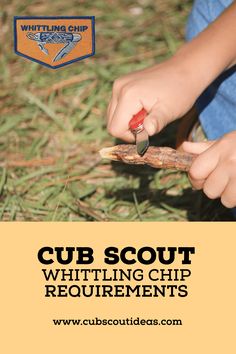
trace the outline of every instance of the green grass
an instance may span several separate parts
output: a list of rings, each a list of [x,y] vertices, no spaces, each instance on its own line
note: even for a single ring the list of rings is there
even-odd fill
[[[30,0],[21,2],[15,0],[4,4],[0,10],[1,27],[0,32],[0,111],[0,219],[6,221],[14,220],[35,221],[143,221],[230,220],[231,216],[217,201],[213,202],[203,197],[201,193],[192,190],[185,174],[168,171],[156,170],[146,167],[132,167],[100,160],[98,152],[100,148],[114,144],[114,140],[106,131],[105,115],[114,79],[131,71],[144,68],[169,57],[184,40],[184,25],[191,6],[191,1],[169,0],[111,1],[68,1],[34,2]],[[49,69],[15,55],[13,49],[12,19],[14,15],[92,15],[96,16],[96,56],[57,70]],[[166,129],[160,136],[154,138],[152,143],[169,146],[173,146],[175,139],[176,123]],[[79,80],[56,91],[54,86],[76,76]],[[36,160],[36,166],[26,164],[29,160]]]

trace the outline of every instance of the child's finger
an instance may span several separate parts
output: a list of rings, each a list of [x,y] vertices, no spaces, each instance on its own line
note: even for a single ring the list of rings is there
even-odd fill
[[[208,178],[208,177],[214,170],[219,162],[220,157],[218,149],[214,149],[214,145],[212,145],[212,146],[199,155],[194,161],[190,169],[189,173],[191,178],[199,180]]]
[[[111,101],[110,101],[107,108],[106,115],[107,123],[108,123],[110,115],[111,107]]]
[[[204,185],[203,190],[207,197],[211,199],[215,199],[220,197],[224,191],[229,181],[229,178],[227,173],[225,173],[226,169],[222,168],[224,166],[221,166],[217,168],[209,175]]]
[[[113,116],[115,110],[117,105],[119,94],[120,96],[120,92],[124,84],[123,79],[122,80],[121,78],[114,81],[112,91],[112,95],[107,112],[107,124],[109,125]]]
[[[202,153],[215,143],[215,141],[199,142],[187,142],[187,141],[182,144],[183,151],[195,154],[200,154]]]
[[[111,121],[115,110],[117,106],[118,101],[119,93],[116,89],[116,92],[113,88],[112,96],[108,107],[107,114],[107,126],[109,125]]]
[[[109,104],[107,112],[107,126],[109,125],[111,121],[115,110],[117,105],[117,99],[113,97],[112,98]]]
[[[232,208],[236,206],[236,180],[231,178],[221,197],[221,201],[224,206],[228,208]]]
[[[194,188],[194,189],[199,190],[203,189],[204,183],[205,183],[205,179],[201,179],[201,180],[194,179],[189,176],[190,183],[191,183]]]
[[[119,99],[113,115],[107,126],[109,133],[115,137],[123,139],[127,141],[134,141],[134,135],[130,132],[129,127],[129,122],[135,114],[139,112],[143,107],[140,101],[134,98],[129,100],[127,96],[124,96]]]
[[[107,121],[108,125],[109,125],[113,117],[115,111],[123,89],[125,85],[129,83],[130,79],[130,76],[132,77],[132,73],[131,75],[126,75],[126,76],[116,79],[113,84],[112,93],[112,97],[109,106],[109,110],[107,118]]]
[[[165,116],[160,107],[158,107],[158,104],[155,104],[152,108],[147,117],[145,118],[144,123],[144,127],[147,132],[149,136],[151,136],[161,131],[167,124],[168,123],[166,119],[165,120]]]

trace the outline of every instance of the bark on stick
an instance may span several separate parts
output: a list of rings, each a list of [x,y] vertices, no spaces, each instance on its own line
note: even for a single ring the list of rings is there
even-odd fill
[[[136,149],[136,145],[123,144],[125,145],[118,145],[111,147],[101,149],[100,152],[101,157],[115,161],[121,161],[128,164],[133,164],[148,165],[154,168],[173,169],[184,171],[189,171],[190,168],[193,161],[197,155],[192,154],[188,153],[180,152],[168,147],[158,147],[150,146],[146,152],[143,156],[138,155]]]

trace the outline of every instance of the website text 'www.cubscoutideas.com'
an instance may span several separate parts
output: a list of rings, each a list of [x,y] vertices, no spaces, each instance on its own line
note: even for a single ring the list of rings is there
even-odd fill
[[[151,326],[182,326],[182,319],[166,319],[148,318],[144,319],[144,318],[137,317],[133,318],[134,317],[126,318],[113,318],[115,319],[107,318],[102,318],[94,317],[96,318],[72,319],[53,319],[52,321],[55,326],[146,326],[144,325]]]

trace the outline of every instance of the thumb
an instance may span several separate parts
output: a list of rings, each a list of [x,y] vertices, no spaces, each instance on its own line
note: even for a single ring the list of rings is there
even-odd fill
[[[187,141],[182,144],[183,151],[190,153],[197,154],[197,155],[202,153],[212,146],[215,142],[215,141],[197,142],[187,142]]]
[[[151,136],[159,132],[167,125],[169,121],[160,109],[160,108],[153,107],[151,111],[150,111],[148,115],[145,119],[143,125],[149,136]]]

